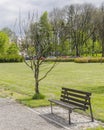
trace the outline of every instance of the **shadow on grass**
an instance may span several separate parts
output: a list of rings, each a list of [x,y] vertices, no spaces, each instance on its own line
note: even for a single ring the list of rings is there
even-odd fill
[[[98,86],[96,87],[92,87],[94,88],[90,87],[92,88],[88,87],[86,89],[87,91],[92,93],[99,94],[103,94],[104,92],[104,86]]]
[[[33,100],[31,96],[30,98],[18,99],[16,99],[16,101],[22,104],[27,105],[27,103],[31,102]]]
[[[21,99],[16,100],[20,103],[32,108],[35,107],[39,107],[48,106],[49,104],[48,100],[46,99],[40,99],[36,100],[38,99],[34,99],[31,97],[27,97],[29,98]]]

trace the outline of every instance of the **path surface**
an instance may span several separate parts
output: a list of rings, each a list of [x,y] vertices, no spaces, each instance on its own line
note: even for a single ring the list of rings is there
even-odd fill
[[[0,99],[0,130],[64,130],[64,129],[58,126],[48,122],[48,121],[43,118],[36,113],[30,110],[26,107],[20,104],[19,104],[12,100],[4,99]]]
[[[63,119],[59,116],[61,115],[62,117],[66,114],[67,116],[66,111],[64,115],[64,113],[62,109],[58,109],[58,107],[54,108],[55,109],[54,112],[58,113],[54,115],[50,114],[50,110],[49,107],[41,108],[36,108],[32,109],[24,106],[20,104],[19,104],[13,100],[9,99],[6,99],[0,98],[0,130],[64,130],[68,129],[69,130],[73,130],[84,129],[88,127],[95,127],[99,125],[99,122],[95,121],[94,123],[90,122],[89,123],[90,119],[89,118],[80,116],[80,115],[73,113],[72,118],[75,122],[70,126],[68,125],[67,120],[68,117]],[[77,120],[78,118],[78,122]],[[74,119],[75,118],[77,119]]]

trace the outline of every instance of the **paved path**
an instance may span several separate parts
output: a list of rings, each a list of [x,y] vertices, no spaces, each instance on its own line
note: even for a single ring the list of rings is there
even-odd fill
[[[70,126],[68,123],[68,116],[67,112],[60,108],[60,110],[58,107],[54,107],[54,112],[58,114],[50,114],[50,107],[38,108],[36,108],[32,109],[24,106],[20,104],[19,104],[13,100],[9,99],[0,98],[0,130],[84,130],[89,127],[95,127],[99,125],[101,123],[97,121],[93,122],[90,122],[90,118],[84,116],[74,112],[71,115],[73,122],[74,123]],[[64,119],[62,118],[63,116],[64,118]]]
[[[12,100],[4,99],[0,99],[0,130],[64,130],[63,128],[50,122],[46,120],[42,117],[37,114],[39,113],[36,113],[30,110],[26,107],[21,105],[22,104],[19,104]]]

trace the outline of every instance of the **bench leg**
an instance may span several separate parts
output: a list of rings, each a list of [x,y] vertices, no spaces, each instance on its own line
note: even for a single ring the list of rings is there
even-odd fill
[[[92,108],[90,104],[90,110],[91,118],[92,122],[94,122],[93,113],[92,112]]]
[[[72,110],[69,109],[69,124],[71,124],[71,118],[70,113],[71,115]]]
[[[91,117],[91,121],[94,122],[93,114],[91,105],[91,101],[90,103],[90,111]]]
[[[53,102],[50,102],[51,108],[51,114],[53,114],[52,103]]]

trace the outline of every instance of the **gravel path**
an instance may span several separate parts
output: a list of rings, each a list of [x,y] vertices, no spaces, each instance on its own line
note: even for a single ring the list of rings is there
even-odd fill
[[[90,118],[83,116],[79,114],[73,112],[71,115],[72,117],[72,124],[70,127],[68,124],[68,118],[67,111],[61,108],[59,109],[58,107],[54,107],[54,110],[55,114],[50,114],[50,107],[35,108],[33,109],[26,107],[20,104],[19,104],[13,100],[12,99],[8,99],[0,98],[0,130],[67,130],[65,129],[72,130],[83,130],[89,127],[95,127],[102,123],[96,121],[92,123],[91,121],[90,123]]]

